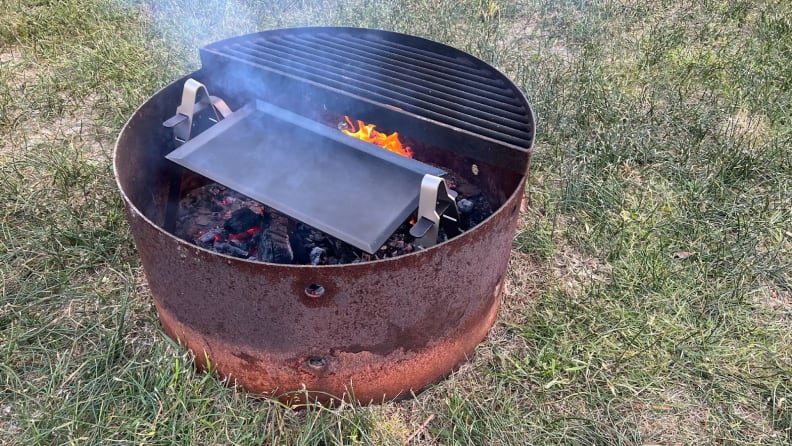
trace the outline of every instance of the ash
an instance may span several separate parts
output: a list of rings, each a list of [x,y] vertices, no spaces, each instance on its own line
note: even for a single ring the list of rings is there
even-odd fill
[[[383,246],[373,254],[369,254],[325,233],[265,206],[259,202],[217,183],[211,183],[191,190],[180,200],[174,233],[186,241],[215,252],[249,260],[281,264],[326,265],[356,263],[396,257],[423,249],[408,232],[411,226],[409,220],[400,225]],[[492,214],[492,208],[488,200],[478,188],[451,173],[446,177],[447,185],[459,193],[457,203],[460,213],[459,228],[463,231],[471,229]],[[447,241],[448,237],[441,226],[437,242]]]

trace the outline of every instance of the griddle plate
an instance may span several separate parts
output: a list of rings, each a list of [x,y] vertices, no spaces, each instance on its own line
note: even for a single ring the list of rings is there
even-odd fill
[[[443,176],[445,171],[345,135],[338,131],[263,101],[247,105],[165,156],[174,162],[263,203],[279,211],[342,240],[369,253],[375,252],[418,206],[421,182],[424,174]]]

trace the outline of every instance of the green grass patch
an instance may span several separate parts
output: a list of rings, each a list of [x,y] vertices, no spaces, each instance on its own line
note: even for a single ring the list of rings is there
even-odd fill
[[[197,4],[182,1],[52,2],[0,0],[0,423],[1,444],[405,444],[789,444],[792,440],[792,73],[792,7],[785,1],[637,2],[622,0],[598,2],[529,0],[273,2],[210,1]],[[500,319],[475,356],[455,374],[412,399],[375,406],[309,407],[296,413],[195,371],[192,359],[162,334],[130,236],[112,175],[110,153],[115,135],[137,106],[162,86],[198,66],[197,47],[218,39],[271,28],[308,25],[365,26],[413,34],[453,45],[494,65],[515,81],[535,108],[539,131],[527,194],[530,200],[517,233]]]

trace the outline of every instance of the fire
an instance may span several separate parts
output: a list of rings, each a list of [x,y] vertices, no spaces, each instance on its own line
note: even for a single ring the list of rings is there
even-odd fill
[[[357,120],[358,130],[355,131],[355,126],[349,116],[344,117],[350,129],[342,130],[344,134],[357,138],[364,141],[369,142],[406,157],[413,158],[413,150],[408,146],[404,146],[399,139],[398,132],[394,132],[388,135],[377,131],[374,124],[367,124],[360,120]]]

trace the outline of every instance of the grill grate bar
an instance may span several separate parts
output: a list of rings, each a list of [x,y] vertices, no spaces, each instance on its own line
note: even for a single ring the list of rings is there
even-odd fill
[[[369,57],[373,55],[379,56],[379,63],[391,61],[397,62],[410,69],[419,69],[430,76],[429,81],[432,77],[439,76],[455,83],[462,81],[469,81],[478,87],[497,94],[511,101],[515,99],[509,94],[510,90],[504,84],[502,80],[485,74],[477,70],[471,70],[465,65],[458,63],[451,65],[430,59],[426,60],[406,51],[399,50],[393,51],[381,42],[375,42],[358,39],[343,39],[329,35],[321,39],[315,36],[299,36],[300,40],[310,42],[321,50],[330,47],[348,51],[356,57],[348,59],[355,61],[359,58]],[[297,40],[297,36],[290,40]]]
[[[487,68],[474,66],[470,61],[470,58],[466,58],[450,57],[434,51],[428,51],[412,46],[384,39],[373,40],[367,39],[351,34],[343,34],[343,39],[341,34],[333,33],[322,33],[322,39],[335,41],[343,44],[350,43],[360,43],[369,48],[377,48],[381,49],[388,54],[404,56],[410,62],[422,61],[433,66],[443,66],[456,71],[464,70],[471,74],[486,78],[490,72]],[[300,37],[313,38],[319,34],[305,34]],[[500,80],[496,81],[500,86],[505,87],[505,84]]]
[[[510,127],[498,123],[504,119],[500,116],[491,115],[486,119],[481,117],[468,114],[433,103],[417,99],[409,95],[381,88],[359,79],[338,80],[310,72],[310,66],[296,62],[292,59],[279,56],[265,58],[261,55],[235,48],[227,48],[228,53],[236,53],[241,60],[247,63],[255,63],[260,68],[271,70],[270,66],[274,63],[282,73],[351,92],[363,98],[375,98],[419,115],[428,117],[442,123],[487,136],[497,141],[501,141],[520,146],[524,146],[530,142],[531,135],[529,131]],[[304,68],[295,73],[291,66],[300,66]]]
[[[385,73],[403,81],[412,88],[419,88],[429,91],[440,91],[453,95],[455,99],[460,97],[473,102],[478,102],[514,113],[519,118],[524,118],[525,108],[517,99],[510,95],[508,91],[475,81],[460,78],[451,74],[441,73],[431,67],[417,66],[386,55],[381,55],[374,52],[360,52],[350,44],[345,46],[324,41],[326,47],[318,48],[314,45],[294,40],[289,46],[279,46],[288,52],[289,48],[298,48],[314,57],[319,57],[338,66],[349,69],[348,59],[355,60],[356,66],[367,67],[375,72]],[[362,74],[367,74],[372,71],[364,72],[360,70]],[[260,41],[255,44],[260,45]]]
[[[381,70],[379,66],[364,62],[356,63],[353,67],[340,63],[337,58],[326,57],[318,53],[313,53],[309,47],[299,53],[295,54],[293,48],[302,48],[296,45],[290,48],[285,48],[279,45],[260,43],[256,43],[256,49],[250,49],[249,54],[254,57],[262,57],[266,54],[272,57],[279,57],[291,63],[299,62],[311,72],[315,72],[314,64],[319,61],[322,65],[323,72],[335,75],[335,79],[343,82],[345,78],[366,79],[366,81],[388,90],[394,90],[430,102],[434,102],[462,113],[466,113],[482,117],[477,111],[484,112],[486,116],[499,115],[504,118],[503,124],[518,128],[524,125],[524,109],[519,114],[512,111],[490,105],[498,102],[487,98],[479,97],[477,101],[431,89],[418,83],[405,80],[399,73],[383,70],[377,78],[366,76],[372,69]],[[239,47],[240,51],[247,51],[249,47]]]

